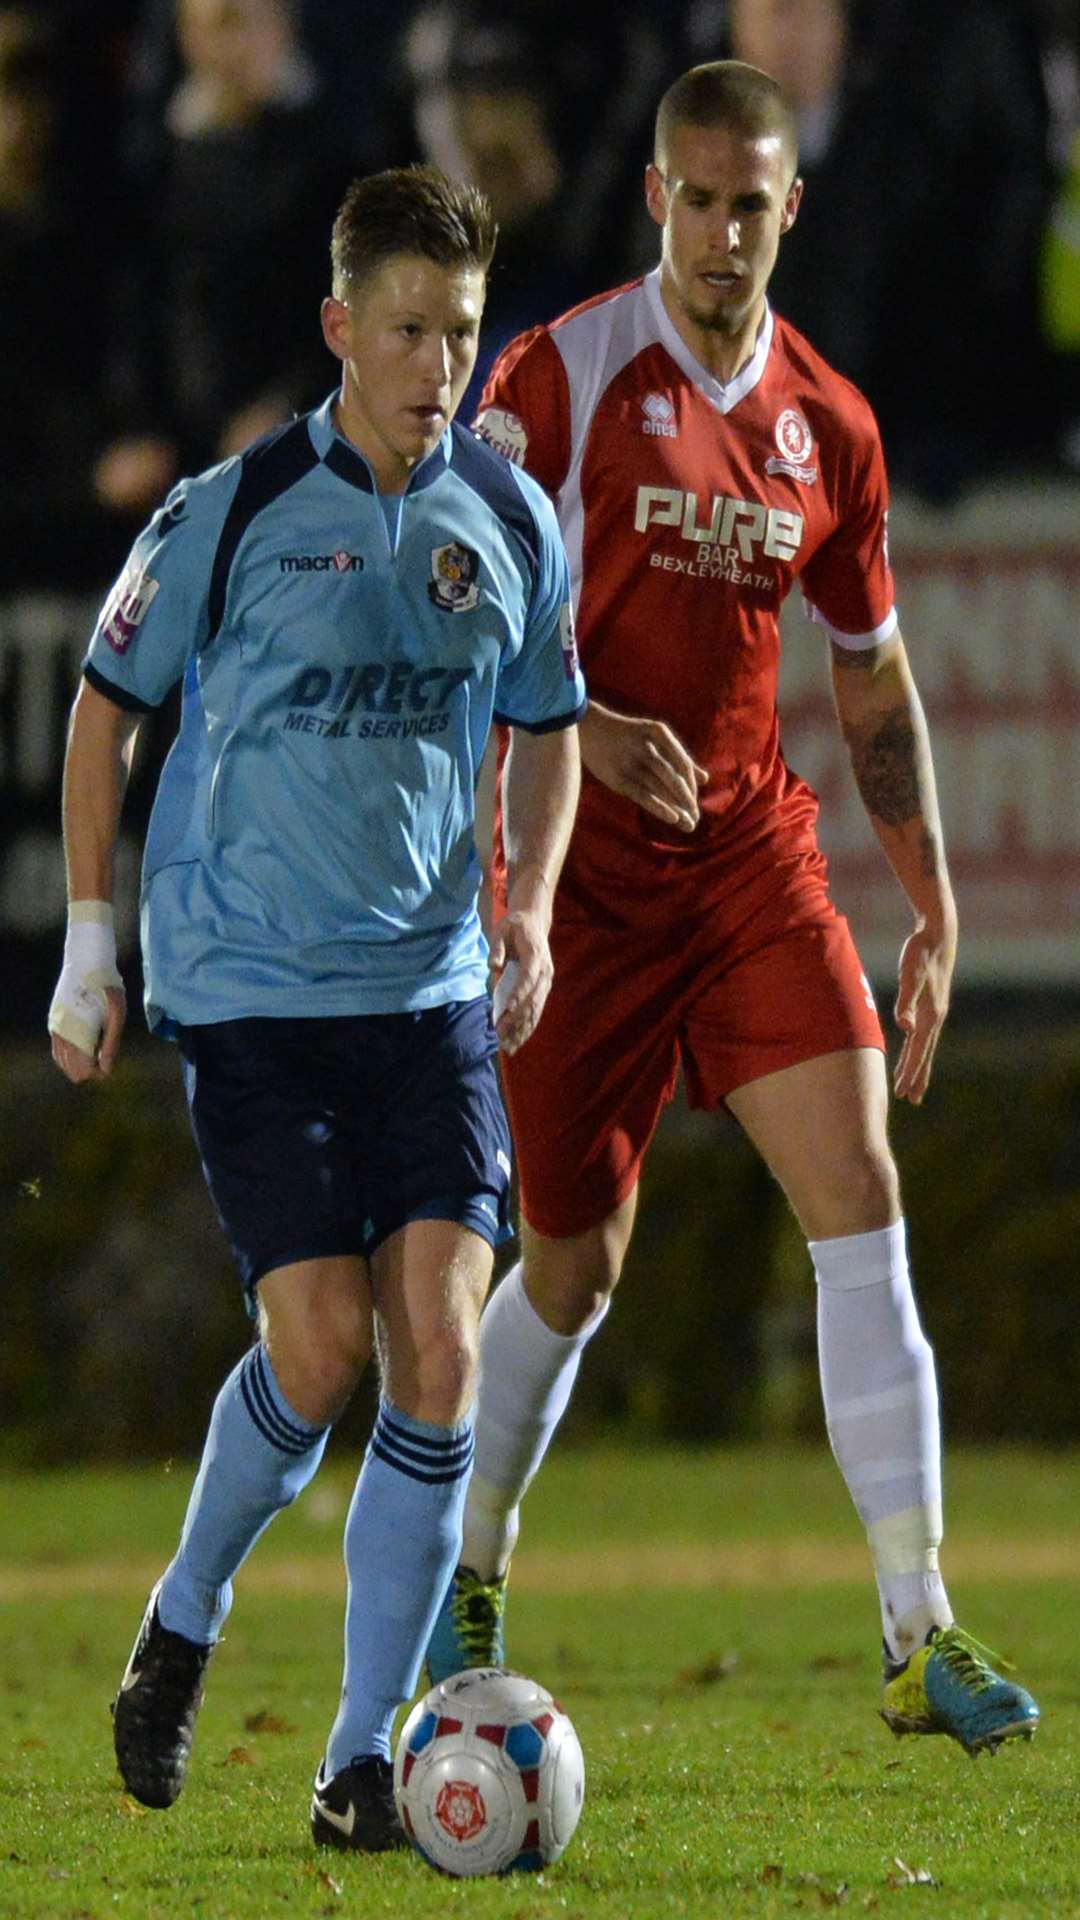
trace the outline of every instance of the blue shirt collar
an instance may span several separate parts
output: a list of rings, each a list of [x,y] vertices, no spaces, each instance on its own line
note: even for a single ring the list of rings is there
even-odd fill
[[[367,493],[378,493],[378,488],[370,465],[354,444],[337,431],[333,424],[332,411],[339,395],[336,390],[316,409],[308,415],[308,427],[312,442],[322,462],[340,478]],[[429,455],[419,462],[410,475],[405,493],[419,491],[433,483],[451,462],[453,444],[452,431],[449,425]]]

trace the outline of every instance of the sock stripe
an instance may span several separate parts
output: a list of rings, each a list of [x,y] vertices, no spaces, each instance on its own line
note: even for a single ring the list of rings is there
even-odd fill
[[[383,1430],[377,1428],[374,1436],[388,1453],[395,1455],[421,1472],[440,1470],[464,1464],[471,1460],[474,1448],[471,1435],[463,1445],[447,1449],[438,1456],[424,1456],[407,1446],[390,1438]]]
[[[437,1441],[412,1433],[379,1414],[368,1448],[372,1455],[411,1478],[431,1485],[446,1484],[461,1478],[471,1469],[474,1451],[474,1435],[471,1427],[463,1433]]]
[[[267,1441],[280,1451],[292,1455],[299,1455],[308,1451],[320,1436],[320,1430],[306,1432],[284,1418],[275,1406],[265,1376],[261,1348],[254,1348],[241,1369],[240,1383],[246,1407],[254,1425]]]
[[[251,1383],[253,1394],[267,1423],[279,1434],[282,1449],[293,1451],[305,1451],[312,1442],[314,1435],[289,1419],[275,1399],[265,1356],[261,1346],[253,1349],[251,1365]]]
[[[419,1456],[411,1450],[389,1440],[384,1432],[376,1432],[372,1438],[383,1448],[384,1453],[414,1468],[422,1476],[429,1472],[466,1466],[472,1461],[474,1449],[471,1443],[463,1449],[446,1453],[439,1458],[426,1458]]]
[[[409,1478],[432,1486],[448,1483],[462,1479],[470,1469],[472,1461],[471,1453],[464,1462],[445,1471],[420,1471],[410,1466],[398,1455],[389,1452],[373,1439],[369,1447],[370,1454]]]
[[[436,1438],[415,1432],[403,1426],[382,1408],[378,1416],[378,1427],[383,1430],[388,1440],[441,1457],[448,1448],[468,1444],[473,1436],[471,1427],[456,1436],[448,1431],[444,1437]]]
[[[439,1469],[459,1464],[473,1456],[474,1441],[471,1433],[458,1442],[441,1450],[437,1455],[425,1455],[389,1434],[381,1425],[377,1424],[373,1435],[387,1451],[398,1455],[404,1460],[422,1471]]]

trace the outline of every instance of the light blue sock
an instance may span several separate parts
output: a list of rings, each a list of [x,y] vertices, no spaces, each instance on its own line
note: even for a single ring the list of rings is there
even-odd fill
[[[213,1411],[200,1466],[191,1494],[178,1552],[164,1575],[157,1601],[162,1625],[199,1643],[216,1642],[232,1602],[232,1577],[273,1517],[296,1498],[313,1476],[321,1460],[330,1428],[315,1428],[299,1418],[282,1395],[264,1347],[253,1347],[221,1387]]]
[[[398,1706],[414,1692],[432,1626],[459,1557],[464,1503],[473,1456],[474,1410],[451,1429],[414,1419],[383,1400],[352,1500],[344,1536],[348,1585],[345,1630],[345,1667],[341,1705],[327,1746],[327,1775],[337,1774],[357,1757],[377,1754],[389,1758],[392,1721]]]

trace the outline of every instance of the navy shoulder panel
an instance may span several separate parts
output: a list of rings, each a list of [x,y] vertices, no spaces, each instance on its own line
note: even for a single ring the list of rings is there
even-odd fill
[[[212,569],[208,600],[209,640],[217,633],[223,617],[229,573],[242,537],[254,517],[320,463],[304,416],[270,432],[252,445],[242,456],[242,473],[220,535]]]
[[[89,660],[84,660],[82,667],[83,676],[96,691],[124,710],[139,715],[150,713],[153,710],[151,706],[126,689],[120,687],[103,675]]]
[[[526,552],[534,580],[539,572],[540,534],[535,517],[510,465],[505,458],[456,422],[451,429],[453,438],[451,462],[452,471],[478,494],[506,527],[516,536]]]

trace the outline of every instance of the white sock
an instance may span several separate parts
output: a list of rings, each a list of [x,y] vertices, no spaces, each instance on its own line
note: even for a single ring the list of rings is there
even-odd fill
[[[894,1658],[905,1658],[924,1641],[930,1628],[953,1620],[937,1559],[942,1533],[941,1463],[937,1388],[932,1351],[921,1329],[909,1275],[904,1221],[881,1230],[809,1243],[818,1285],[818,1343],[825,1417],[833,1452],[867,1532],[880,1595],[884,1638]]]
[[[486,1581],[504,1572],[518,1536],[518,1504],[540,1465],[571,1396],[582,1352],[606,1315],[607,1305],[579,1333],[567,1336],[552,1332],[527,1299],[519,1260],[495,1289],[482,1316],[480,1339],[480,1382],[477,1411],[475,1460],[465,1511],[462,1561]]]

